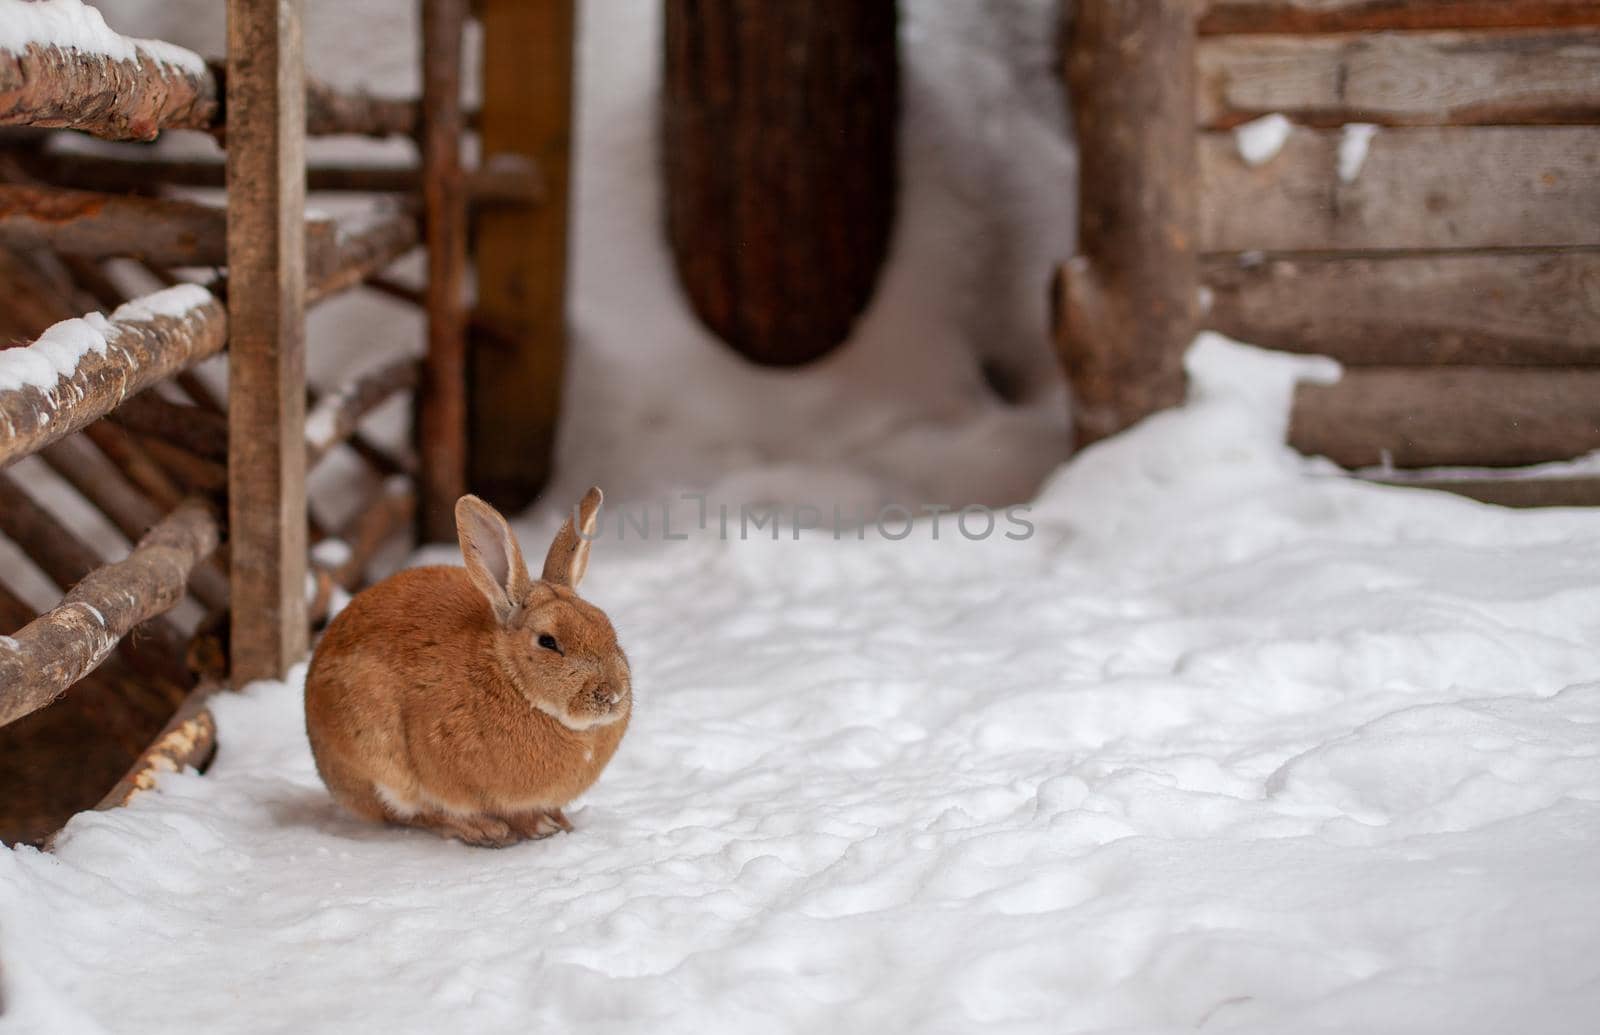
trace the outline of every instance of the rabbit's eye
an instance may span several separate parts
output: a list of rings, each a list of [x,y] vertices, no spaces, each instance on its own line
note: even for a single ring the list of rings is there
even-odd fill
[[[541,648],[554,651],[561,654],[564,654],[555,638],[549,634],[541,634],[538,639],[538,644]]]

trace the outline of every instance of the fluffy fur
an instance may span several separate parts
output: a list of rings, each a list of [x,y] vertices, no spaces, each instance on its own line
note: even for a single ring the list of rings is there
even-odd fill
[[[360,593],[330,625],[315,652],[306,681],[306,725],[318,771],[333,796],[350,811],[370,819],[421,827],[476,845],[499,846],[572,828],[560,809],[593,784],[614,753],[627,727],[632,702],[630,669],[606,614],[577,596],[591,545],[576,529],[593,536],[602,496],[593,488],[580,504],[577,529],[569,518],[552,544],[540,580],[531,580],[514,537],[502,516],[475,496],[463,496],[455,510],[465,568],[441,566],[406,570]]]

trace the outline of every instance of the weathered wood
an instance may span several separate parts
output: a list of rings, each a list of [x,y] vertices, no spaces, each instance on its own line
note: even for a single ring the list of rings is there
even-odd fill
[[[75,533],[35,500],[7,472],[0,472],[0,531],[22,548],[37,568],[64,592],[102,566],[102,558]],[[181,635],[175,626],[158,616],[143,625],[137,638],[130,638],[119,646],[125,658],[140,671],[167,681],[182,683],[188,681]]]
[[[1546,507],[1600,507],[1600,477],[1541,477],[1479,478],[1375,479],[1382,483],[1402,487],[1444,491],[1501,506],[1521,508]]]
[[[204,459],[225,462],[228,456],[228,424],[225,417],[195,406],[171,402],[150,390],[129,400],[111,413],[110,418],[129,430],[159,438]]]
[[[111,521],[130,542],[136,541],[160,520],[162,512],[127,479],[117,467],[84,436],[76,434],[54,443],[40,452],[41,459]],[[196,598],[210,608],[225,607],[227,598],[227,578],[221,570],[208,562],[196,567],[189,585]]]
[[[136,59],[114,60],[101,55],[32,43],[17,52],[0,46],[0,125],[73,128],[110,139],[154,139],[161,130],[177,128],[207,129],[215,122],[219,108],[216,84],[194,54],[164,45],[155,52],[141,46]]]
[[[179,772],[189,767],[203,770],[208,766],[216,751],[216,725],[207,705],[208,700],[218,689],[216,682],[204,681],[197,685],[153,740],[139,755],[125,774],[95,806],[98,811],[125,805],[141,792],[154,788],[162,772]]]
[[[1600,34],[1591,29],[1539,29],[1484,32],[1372,33],[1319,36],[1249,36],[1206,39],[1199,44],[1199,122],[1206,127],[1226,128],[1270,112],[1282,112],[1300,125],[1338,126],[1355,121],[1396,126],[1580,123],[1600,122],[1600,78],[1594,71],[1600,59]]]
[[[1380,256],[1312,255],[1250,257],[1213,255],[1203,261],[1203,278],[1212,298],[1205,325],[1238,339],[1269,348],[1330,355],[1348,364],[1600,364],[1600,248],[1550,251],[1441,253]]]
[[[419,364],[415,359],[405,358],[369,371],[335,391],[324,394],[308,415],[305,424],[307,468],[314,467],[333,447],[349,438],[364,417],[397,393],[416,387],[419,375]]]
[[[1232,133],[1204,133],[1200,146],[1201,246],[1205,251],[1289,251],[1558,247],[1600,245],[1600,150],[1592,128],[1555,126],[1385,129],[1378,132],[1358,173],[1350,183],[1338,175],[1339,131],[1294,129],[1278,156],[1253,169],[1240,159]]]
[[[501,509],[519,510],[534,498],[548,476],[554,448],[567,339],[565,308],[573,91],[574,0],[483,0],[478,11],[483,41],[483,108],[480,138],[484,166],[531,163],[542,175],[547,203],[539,206],[490,206],[474,212],[477,309],[492,325],[509,330],[506,336],[473,333],[469,374],[468,484]]]
[[[186,285],[163,290],[118,308],[107,321],[95,315],[54,325],[24,352],[15,349],[0,351],[0,386],[13,374],[12,387],[0,387],[0,467],[82,428],[119,406],[125,399],[223,349],[228,322],[221,303],[199,286]]]
[[[150,531],[125,560],[93,571],[69,592],[61,604],[0,643],[0,726],[48,704],[86,673],[94,669],[135,625],[168,610],[182,599],[189,574],[197,562],[216,548],[219,534],[216,520],[207,505],[191,500]]]
[[[282,676],[306,651],[305,591],[307,538],[304,449],[306,257],[304,222],[305,91],[301,33],[302,0],[228,0],[228,133],[230,372],[229,383],[230,456],[228,485],[232,614],[231,629],[232,676],[237,683]]]
[[[450,542],[455,536],[454,503],[466,490],[467,434],[466,344],[467,340],[467,211],[461,149],[464,126],[461,101],[463,33],[467,5],[465,0],[422,0],[423,133],[422,138],[428,277],[426,286],[427,344],[416,404],[415,443],[420,462],[421,534],[426,542]]]
[[[1600,368],[1350,368],[1336,385],[1299,385],[1295,394],[1289,438],[1292,445],[1305,453],[1325,456],[1346,467],[1520,466],[1572,458],[1600,448]]]
[[[411,525],[416,513],[418,496],[409,478],[392,477],[385,480],[356,510],[350,522],[323,545],[319,545],[319,553],[330,560],[326,563],[313,563],[313,571],[317,578],[317,591],[308,608],[313,626],[327,618],[334,587],[353,593],[366,583],[367,574],[377,554],[399,534]],[[329,549],[335,543],[342,545],[342,550]]]
[[[111,422],[100,421],[88,426],[83,433],[134,485],[162,510],[174,509],[185,495],[182,489],[134,438],[132,434]]]
[[[1197,326],[1195,133],[1193,128],[1194,6],[1185,0],[1153,0],[1135,5],[1109,0],[1079,0],[1069,33],[1064,65],[1079,143],[1079,253],[1059,272],[1056,300],[1056,343],[1072,388],[1074,439],[1081,446],[1117,432],[1154,411],[1181,401],[1184,389],[1182,356]]]
[[[47,247],[63,255],[90,258],[129,256],[164,265],[181,266],[219,265],[225,261],[225,212],[220,208],[188,201],[107,194],[0,183],[0,242],[14,245]]]
[[[417,245],[419,240],[417,218],[413,213],[396,210],[382,210],[355,219],[339,221],[326,242],[308,245],[307,266],[309,279],[306,295],[306,304],[313,304],[361,283],[372,274],[389,266]]]
[[[229,486],[229,478],[226,464],[201,457],[170,441],[146,433],[135,436],[142,448],[184,487],[185,493],[220,499],[226,493]]]
[[[1506,28],[1600,25],[1600,0],[1205,0],[1200,26],[1202,34],[1366,31],[1392,29]]]
[[[376,137],[399,136],[414,136],[418,125],[418,106],[415,100],[374,97],[362,91],[340,91],[315,80],[307,80],[305,100],[306,134],[311,136],[356,135]]]
[[[899,106],[896,3],[892,0],[857,0],[853,3],[764,3],[747,0],[670,0],[665,6],[665,64],[662,105],[662,159],[668,235],[681,284],[701,321],[747,359],[766,365],[794,365],[816,359],[842,344],[872,295],[888,246],[895,209],[897,119]]]

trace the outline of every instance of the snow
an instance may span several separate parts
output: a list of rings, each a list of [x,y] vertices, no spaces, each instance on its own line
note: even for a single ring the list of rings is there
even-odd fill
[[[1344,125],[1338,152],[1338,175],[1341,182],[1346,184],[1353,183],[1358,177],[1367,157],[1371,143],[1379,128],[1376,124],[1352,123]]]
[[[1293,128],[1289,120],[1281,114],[1273,113],[1256,119],[1236,127],[1234,131],[1236,147],[1242,160],[1253,167],[1265,164],[1277,156],[1287,141]]]
[[[111,319],[115,322],[153,320],[160,317],[184,318],[194,310],[217,301],[208,289],[198,284],[184,283],[170,286],[124,303],[113,312]]]
[[[1332,369],[1206,337],[1191,354],[1192,400],[1076,457],[1032,501],[1028,539],[905,538],[719,538],[712,530],[625,551],[608,536],[597,542],[586,594],[610,612],[633,660],[639,705],[618,759],[572,815],[577,833],[494,852],[365,824],[340,813],[317,782],[303,734],[299,681],[257,684],[214,705],[224,750],[207,776],[171,775],[127,809],[76,817],[50,853],[0,853],[0,946],[14,1023],[88,1032],[150,1030],[175,1015],[204,1031],[429,1031],[443,1015],[475,1031],[837,1031],[1322,1030],[1435,1032],[1586,1031],[1600,1013],[1600,747],[1600,549],[1600,513],[1511,512],[1448,496],[1353,482],[1281,445],[1290,383]]]
[[[0,349],[0,391],[16,391],[26,387],[49,391],[61,381],[72,376],[83,358],[91,353],[104,355],[108,347],[107,336],[115,331],[100,313],[92,313],[82,318],[73,318],[53,325],[28,346]]]
[[[195,74],[204,73],[204,60],[192,51],[159,40],[131,39],[118,34],[107,25],[100,11],[77,0],[0,0],[0,49],[18,55],[31,44],[88,54],[101,55],[114,60],[138,60],[141,56]]]

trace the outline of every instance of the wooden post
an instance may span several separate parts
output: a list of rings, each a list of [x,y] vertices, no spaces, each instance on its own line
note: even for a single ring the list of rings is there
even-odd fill
[[[1197,328],[1195,66],[1195,5],[1188,0],[1078,0],[1068,39],[1064,67],[1080,145],[1079,254],[1062,268],[1057,287],[1057,344],[1072,390],[1075,440],[1080,447],[1125,428],[1152,412],[1181,401],[1184,389],[1182,357]]]
[[[232,615],[231,660],[234,685],[261,678],[281,678],[307,649],[305,593],[307,543],[304,427],[306,391],[305,379],[304,73],[301,43],[302,0],[229,0],[226,92],[230,349],[229,354],[229,533]]]
[[[426,292],[427,346],[416,409],[416,442],[420,465],[420,535],[424,541],[447,542],[455,540],[454,503],[466,488],[466,203],[460,149],[464,124],[461,105],[463,28],[466,0],[422,0],[423,134],[423,187],[428,265]]]
[[[530,163],[542,174],[543,204],[494,206],[475,212],[478,311],[495,333],[471,336],[468,485],[502,510],[519,510],[533,499],[548,477],[557,422],[566,343],[565,302],[573,76],[574,0],[482,0],[484,95],[481,128],[483,164],[514,167]]]
[[[665,6],[662,154],[668,235],[680,281],[699,318],[740,354],[759,364],[792,365],[814,360],[842,344],[871,296],[888,247],[895,205],[898,96],[896,0],[856,0],[846,3],[764,3],[747,0],[668,0]]]

